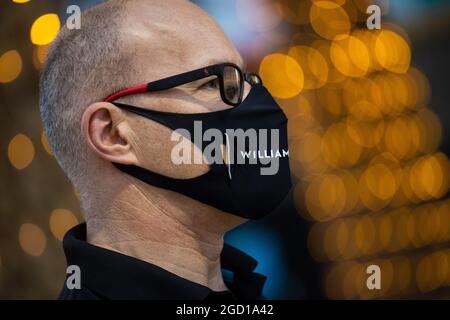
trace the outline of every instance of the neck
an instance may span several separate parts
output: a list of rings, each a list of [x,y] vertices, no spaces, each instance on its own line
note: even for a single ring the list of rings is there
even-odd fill
[[[208,287],[215,291],[222,291],[227,290],[221,274],[220,256],[223,246],[223,237],[225,232],[243,222],[243,219],[229,215],[173,192],[140,184],[130,184],[109,199],[115,199],[102,206],[91,205],[86,215],[87,231],[87,238],[89,243],[131,256],[158,266],[181,277]]]

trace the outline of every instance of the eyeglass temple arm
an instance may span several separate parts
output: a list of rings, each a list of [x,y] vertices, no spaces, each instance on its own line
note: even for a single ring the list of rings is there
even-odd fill
[[[214,75],[215,73],[210,74],[207,68],[201,68],[196,70],[190,71],[179,75],[173,76],[158,80],[148,83],[139,85],[122,90],[119,91],[107,97],[104,101],[107,102],[111,102],[120,98],[121,97],[128,95],[147,92],[164,90],[178,86],[188,82],[195,81],[202,78],[206,76]]]
[[[121,90],[117,92],[112,94],[103,100],[106,102],[112,102],[124,96],[134,94],[143,93],[148,91],[149,84],[143,84]]]

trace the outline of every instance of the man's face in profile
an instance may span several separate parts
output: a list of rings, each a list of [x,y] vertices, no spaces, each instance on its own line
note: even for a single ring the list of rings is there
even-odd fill
[[[243,68],[243,60],[218,24],[203,11],[187,1],[176,1],[176,10],[164,9],[168,6],[174,6],[167,3],[156,9],[153,1],[148,2],[144,1],[138,5],[130,6],[128,16],[133,17],[124,27],[124,31],[127,35],[127,44],[132,62],[139,71],[134,82],[129,85],[149,82],[203,67],[217,63],[230,62]],[[204,173],[208,170],[207,164],[199,165],[195,164],[187,166],[173,164],[170,157],[174,144],[170,138],[173,131],[155,122],[128,114],[127,119],[133,140],[137,164],[162,174],[176,178],[191,178]],[[210,112],[225,109],[231,107],[222,101],[218,87],[213,77],[192,82],[167,90],[123,98],[120,102],[125,102],[145,108],[167,112],[188,113]],[[245,84],[247,95],[250,85]],[[194,152],[200,152],[197,148]]]

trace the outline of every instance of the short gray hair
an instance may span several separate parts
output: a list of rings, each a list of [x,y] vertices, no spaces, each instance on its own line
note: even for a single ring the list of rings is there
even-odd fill
[[[105,2],[82,13],[81,20],[81,29],[68,30],[64,27],[51,46],[41,75],[40,86],[40,107],[41,115],[48,140],[56,159],[71,181],[77,186],[81,179],[86,173],[86,146],[82,142],[80,126],[82,113],[90,104],[101,100],[109,94],[127,85],[128,77],[131,73],[131,63],[129,55],[125,54],[121,47],[123,39],[121,32],[121,26],[125,18],[125,0],[115,0]]]

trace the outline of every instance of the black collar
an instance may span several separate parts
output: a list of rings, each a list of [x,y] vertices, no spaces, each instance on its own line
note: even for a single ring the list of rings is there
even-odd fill
[[[204,286],[180,277],[157,266],[123,254],[92,245],[86,242],[86,224],[84,223],[71,229],[64,237],[63,245],[68,265],[79,265],[81,272],[81,280],[82,288],[88,290],[98,298],[111,299],[156,299],[177,300],[192,299],[196,300],[241,298],[248,299],[262,299],[262,290],[266,277],[253,271],[257,264],[256,260],[237,249],[225,244],[221,256],[221,262],[222,268],[232,272],[233,276],[226,284],[231,291],[215,292]],[[65,286],[64,290],[68,290]]]

